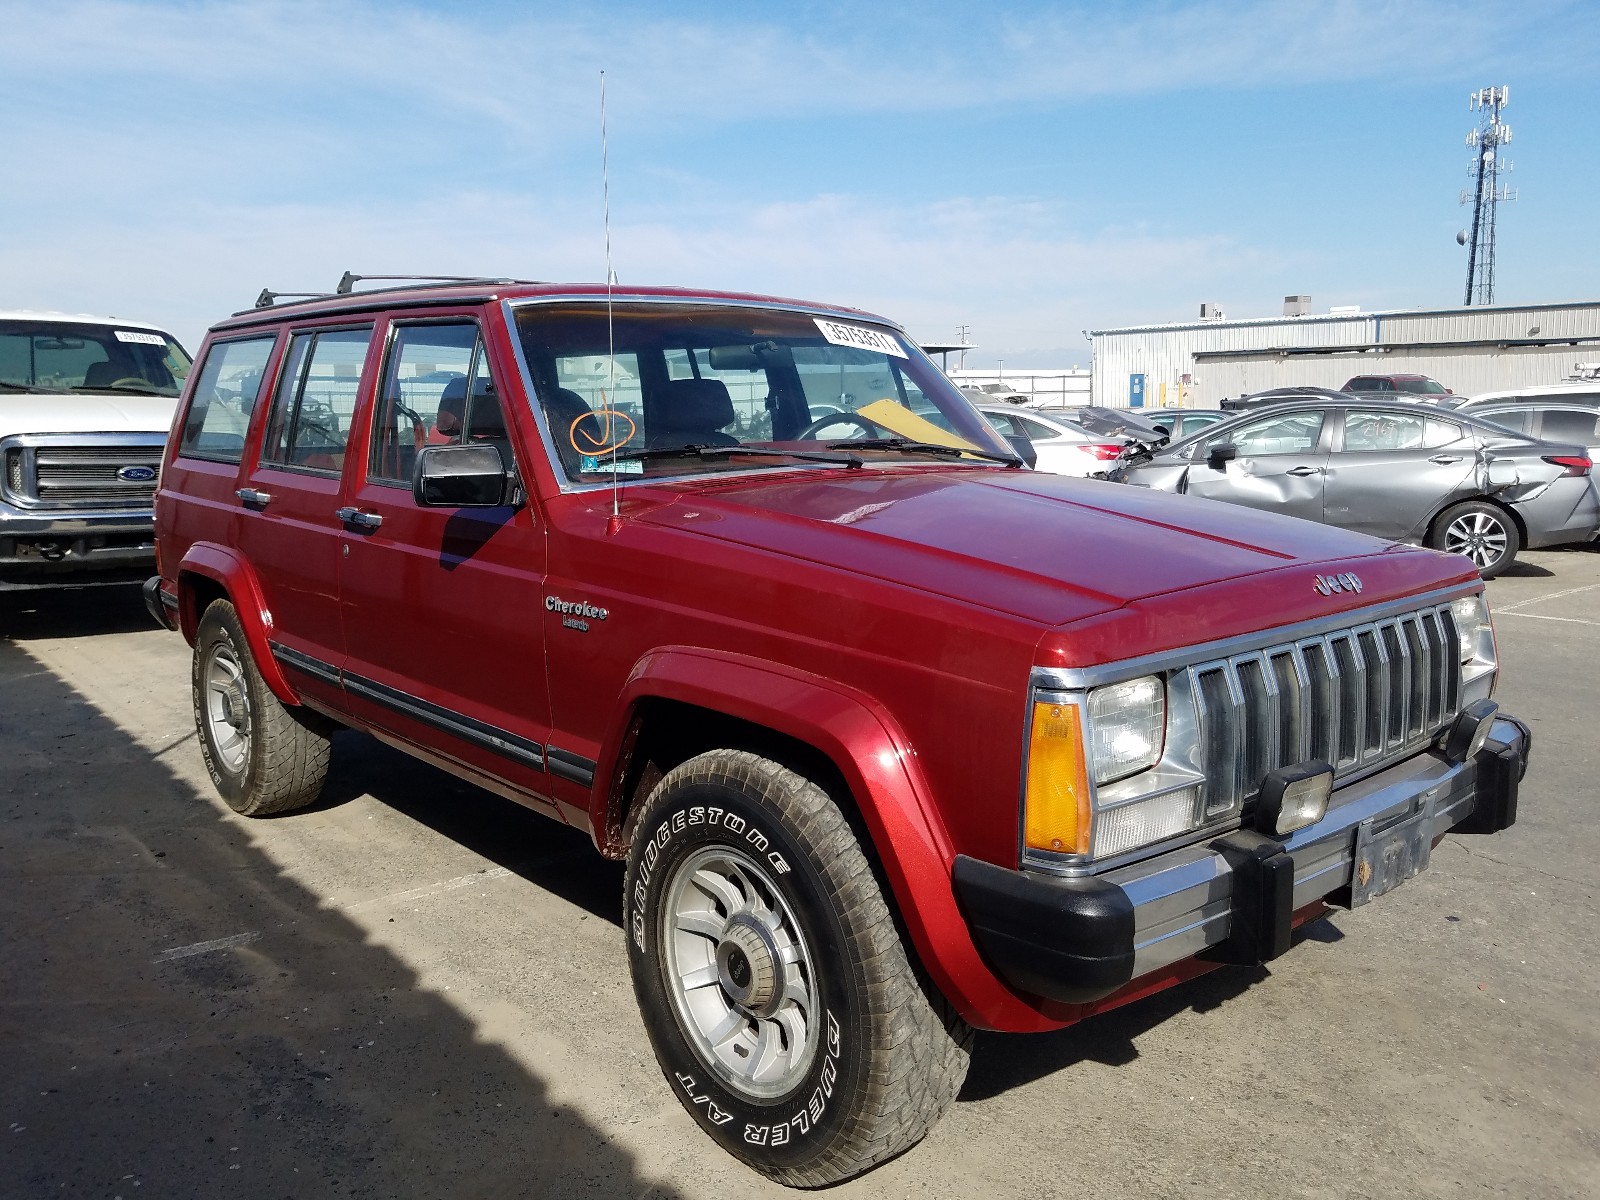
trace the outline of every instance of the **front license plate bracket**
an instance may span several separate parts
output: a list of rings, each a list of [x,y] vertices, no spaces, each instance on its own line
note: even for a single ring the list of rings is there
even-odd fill
[[[1431,795],[1421,811],[1381,831],[1376,831],[1373,819],[1362,822],[1357,829],[1351,885],[1351,908],[1358,907],[1386,893],[1425,870],[1429,865],[1433,840],[1434,804]]]

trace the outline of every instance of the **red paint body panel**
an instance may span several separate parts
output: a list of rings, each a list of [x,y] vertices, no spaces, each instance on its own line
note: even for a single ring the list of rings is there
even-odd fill
[[[467,315],[481,322],[528,503],[517,511],[417,510],[405,490],[367,483],[362,454],[350,454],[340,478],[259,468],[259,415],[238,468],[166,456],[157,522],[169,587],[186,570],[226,586],[243,615],[256,661],[285,700],[303,693],[433,760],[583,825],[604,842],[631,716],[650,697],[708,708],[807,743],[835,763],[858,805],[906,928],[929,975],[974,1025],[1018,1031],[1051,1029],[1207,969],[1185,963],[1089,1007],[1050,1005],[1010,989],[979,958],[949,879],[956,854],[1016,867],[1023,735],[1031,669],[1093,665],[1260,630],[1476,579],[1465,562],[1324,526],[1115,484],[959,464],[878,461],[860,470],[785,468],[621,488],[616,521],[610,490],[562,490],[542,443],[501,300],[542,296],[604,296],[603,286],[487,285],[469,302],[460,287],[406,290],[404,311],[386,315],[383,292],[239,314],[207,339],[256,327],[376,322],[351,443],[360,446],[392,320]],[[595,765],[593,786],[510,762],[340,688],[278,673],[265,641],[273,638],[362,677]],[[629,289],[628,296],[791,304],[766,298],[671,289]],[[343,504],[384,516],[375,534],[344,529],[331,514]],[[244,485],[271,492],[275,529],[232,497]],[[1318,594],[1314,576],[1358,570],[1363,593]],[[584,604],[606,615],[569,619],[546,599]],[[266,589],[245,562],[270,564]]]

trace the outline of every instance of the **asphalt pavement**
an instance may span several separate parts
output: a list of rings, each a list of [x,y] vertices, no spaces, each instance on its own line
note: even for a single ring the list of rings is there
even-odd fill
[[[350,732],[338,735],[328,793],[311,811],[257,822],[235,816],[213,795],[196,750],[183,639],[152,627],[135,590],[0,595],[0,1197],[40,1197],[708,1197],[786,1195],[711,1146],[666,1089],[635,1010],[619,924],[620,868],[597,857],[586,838]],[[1535,551],[1489,588],[1502,655],[1501,703],[1531,723],[1536,746],[1516,828],[1494,838],[1448,837],[1425,874],[1370,905],[1311,925],[1292,953],[1263,969],[1230,968],[1050,1036],[981,1035],[962,1097],[923,1145],[831,1194],[843,1197],[1575,1197],[1600,1195],[1600,812],[1595,788],[1600,644],[1600,551]]]

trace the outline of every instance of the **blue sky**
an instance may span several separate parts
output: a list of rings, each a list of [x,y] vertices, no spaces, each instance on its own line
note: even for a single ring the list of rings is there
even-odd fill
[[[1466,259],[1453,234],[1470,220],[1456,196],[1467,181],[1468,92],[1509,84],[1516,202],[1500,210],[1498,302],[1600,298],[1600,4],[1245,0],[1230,4],[712,4],[138,3],[0,0],[0,139],[7,167],[0,190],[0,305],[117,313],[162,322],[193,348],[205,327],[260,291],[329,289],[342,271],[480,273],[567,281],[603,279],[598,72],[607,71],[613,261],[619,280],[759,291],[857,305],[897,318],[920,340],[949,340],[964,323],[981,348],[968,365],[1087,366],[1083,329],[1191,318],[1209,300],[1233,316],[1274,315],[1286,293],[1310,293],[1314,306],[1428,307],[1460,303]]]

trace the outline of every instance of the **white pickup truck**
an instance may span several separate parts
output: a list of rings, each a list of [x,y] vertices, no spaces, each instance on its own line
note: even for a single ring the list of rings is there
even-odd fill
[[[175,338],[148,323],[74,314],[0,310],[0,590],[128,582],[144,579],[154,564],[152,504],[163,450],[178,395],[190,366],[190,357]]]

